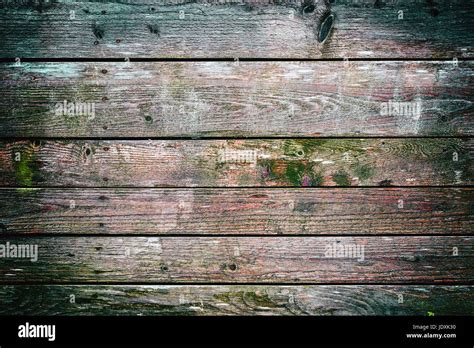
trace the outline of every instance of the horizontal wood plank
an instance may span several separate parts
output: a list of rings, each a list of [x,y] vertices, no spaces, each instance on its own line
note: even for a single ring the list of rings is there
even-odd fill
[[[307,6],[312,1],[270,1],[266,2],[248,1],[211,2],[207,4],[200,2],[173,4],[177,1],[142,2],[126,1],[119,3],[110,1],[86,2],[53,1],[45,3],[3,1],[0,10],[0,57],[201,57],[324,58],[348,56],[366,58],[418,57],[422,58],[443,57],[472,57],[474,5],[471,1],[446,1],[434,2],[402,0],[396,1],[384,1],[365,0],[361,1],[338,1],[331,7],[336,19],[325,42],[320,42],[320,30],[329,6],[328,1],[318,1],[314,6]]]
[[[473,183],[473,139],[446,138],[442,139],[297,139],[275,140],[120,140],[0,141],[0,186],[39,186],[44,187],[59,186],[94,187],[103,186],[126,187],[168,187],[173,186],[194,187],[297,186],[366,186],[469,185]]]
[[[474,234],[474,189],[411,188],[407,189],[391,188],[315,189],[169,189],[0,189],[0,226],[2,234],[55,234],[59,235],[74,234],[112,235],[117,234],[138,234],[253,235],[346,235],[370,234],[379,235],[402,234]]]
[[[459,62],[457,67],[451,62],[335,62],[241,62],[237,64],[229,62],[103,63],[22,63],[19,67],[14,64],[0,64],[0,136],[17,137],[192,137],[224,136],[228,137],[267,136],[393,136],[474,135],[474,109],[472,105],[474,71],[472,62]]]
[[[474,311],[474,286],[372,286],[330,285],[308,286],[271,286],[266,285],[250,286],[233,285],[223,286],[177,286],[149,285],[135,286],[113,285],[105,286],[90,285],[82,286],[60,285],[48,286],[0,286],[0,315],[58,315],[62,316],[77,315],[262,315],[314,315],[321,316],[344,315],[413,315],[426,316],[430,312],[437,316],[450,315],[471,315]]]
[[[311,283],[318,284],[333,283],[362,284],[379,283],[402,284],[468,284],[474,282],[474,237],[465,236],[395,237],[195,237],[38,237],[2,239],[5,250],[19,250],[15,258],[6,253],[0,264],[0,283],[48,283],[93,282],[164,283]],[[23,251],[20,259],[19,249]]]

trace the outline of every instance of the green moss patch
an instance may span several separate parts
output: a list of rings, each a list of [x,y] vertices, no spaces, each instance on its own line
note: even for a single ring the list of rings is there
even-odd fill
[[[358,180],[364,181],[369,179],[374,176],[375,170],[371,166],[363,164],[356,164],[354,170],[354,174],[360,179]]]
[[[341,170],[341,171],[336,172],[332,177],[335,182],[338,186],[351,186],[351,180],[348,174],[345,172]]]

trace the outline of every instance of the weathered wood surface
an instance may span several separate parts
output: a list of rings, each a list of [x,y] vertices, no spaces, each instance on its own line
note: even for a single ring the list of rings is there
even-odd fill
[[[473,57],[474,2],[470,1],[338,0],[332,8],[336,23],[323,44],[318,37],[322,21],[328,16],[329,4],[321,2],[313,8],[307,1],[232,2],[205,4],[201,1],[173,1],[140,0],[88,2],[0,2],[0,58],[20,58],[18,64],[0,63],[0,138],[0,145],[0,245],[37,245],[39,259],[0,257],[0,314],[209,315],[221,314],[266,315],[426,315],[471,314],[474,308],[473,188],[435,187],[473,185],[473,138],[473,122],[473,62],[461,60]],[[250,62],[240,61],[125,62],[134,57],[149,58],[397,58],[401,61]],[[120,58],[122,62],[27,63],[23,58]],[[95,105],[93,114],[58,113],[58,103]],[[420,107],[420,112],[409,110],[382,113],[388,102]],[[285,139],[238,140],[247,137],[289,137]],[[194,140],[198,137],[233,137],[227,140]],[[443,138],[379,138],[388,137],[452,136]],[[186,140],[145,140],[149,138],[194,138]],[[440,61],[402,61],[408,59],[436,58]],[[342,188],[310,188],[306,186],[338,186]],[[430,186],[398,188],[385,186]]]
[[[32,253],[30,258],[3,258],[0,264],[0,283],[54,283],[88,282],[169,283],[309,283],[319,284],[333,283],[362,284],[379,283],[402,284],[471,284],[474,280],[474,237],[463,236],[343,237],[132,237],[38,237],[3,239],[3,245],[7,242],[17,245],[38,245],[37,260]]]
[[[460,61],[457,67],[451,61],[425,62],[335,62],[241,62],[237,65],[230,62],[102,63],[22,63],[19,67],[14,64],[0,64],[0,136],[35,137],[193,137],[224,136],[228,137],[265,136],[379,136],[474,135],[474,109],[472,105],[474,71],[472,62]],[[87,108],[68,113],[69,108],[82,105]],[[57,108],[66,102],[65,111]]]
[[[402,234],[436,234],[469,235],[474,233],[474,189],[411,188],[407,189],[392,188],[370,189],[361,188],[347,189],[211,189],[0,189],[0,222],[1,234],[54,234],[61,235],[72,234],[115,235],[133,234],[250,235],[350,235],[370,234],[379,235]]]
[[[445,138],[441,139],[297,139],[275,140],[138,140],[131,141],[121,140],[0,141],[0,186],[39,186],[44,187],[59,186],[94,187],[103,186],[126,187],[230,187],[263,186],[366,186],[469,185],[473,183],[473,139]]]
[[[345,285],[289,286],[254,285],[250,286],[232,285],[222,286],[165,286],[87,285],[77,286],[71,285],[23,286],[0,286],[0,315],[176,315],[316,315],[320,316],[343,315],[415,315],[426,316],[430,312],[437,316],[448,315],[471,315],[474,311],[474,290],[472,286],[372,286],[368,285],[360,286]]]
[[[273,57],[296,58],[360,57],[364,58],[417,57],[423,58],[442,57],[472,57],[472,51],[474,14],[472,1],[401,1],[368,0],[364,1],[338,1],[331,7],[336,17],[334,27],[325,43],[318,42],[318,32],[327,6],[321,1],[313,8],[300,1],[258,5],[254,1],[226,4],[215,4],[191,3],[172,5],[168,2],[157,2],[161,5],[131,3],[97,2],[50,2],[41,4],[30,2],[17,4],[3,1],[0,8],[0,57],[205,57]],[[403,19],[400,18],[399,10],[403,10]]]

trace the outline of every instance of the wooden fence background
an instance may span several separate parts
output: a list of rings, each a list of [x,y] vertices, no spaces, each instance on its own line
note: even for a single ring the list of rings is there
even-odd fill
[[[0,4],[0,245],[35,245],[38,249],[37,259],[8,257],[0,248],[0,314],[61,315],[425,315],[465,315],[474,313],[474,62],[474,2],[421,0],[201,1],[138,0],[122,1],[4,1]]]

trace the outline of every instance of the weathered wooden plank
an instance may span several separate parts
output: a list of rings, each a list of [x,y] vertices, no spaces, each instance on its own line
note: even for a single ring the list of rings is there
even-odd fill
[[[407,189],[390,188],[376,189],[225,189],[60,189],[22,189],[0,189],[0,226],[2,234],[91,234],[98,235],[135,234],[258,235],[293,234],[322,235],[373,234],[474,234],[474,189],[411,188]]]
[[[196,187],[289,186],[381,186],[398,185],[402,186],[431,185],[465,185],[473,183],[473,139],[446,138],[442,139],[308,139],[264,140],[137,140],[132,141],[122,140],[4,141],[0,142],[0,186],[69,186],[92,187],[102,186],[159,187],[171,186]]]
[[[471,315],[474,311],[474,286],[372,286],[368,285],[360,286],[345,285],[289,286],[254,285],[250,286],[233,285],[223,286],[180,286],[149,285],[134,286],[114,285],[105,286],[101,285],[74,286],[70,285],[23,286],[0,286],[0,315],[7,315],[182,315],[316,315],[320,316],[343,315],[416,315],[426,316],[430,312],[436,315]]]
[[[54,283],[83,282],[176,283],[246,283],[342,283],[353,284],[388,283],[395,284],[445,283],[468,284],[474,281],[474,236],[438,236],[422,237],[416,236],[377,237],[151,237],[33,237],[2,240],[6,249],[10,250],[21,245],[31,246],[30,254],[23,253],[21,258],[4,258],[0,264],[0,283],[23,282]]]
[[[471,1],[382,1],[367,0],[363,1],[337,1],[332,10],[335,16],[334,28],[324,43],[320,42],[320,31],[328,6],[324,0],[313,6],[310,1],[269,1],[265,5],[255,1],[221,3],[217,1],[206,4],[195,2],[172,5],[176,1],[159,1],[157,6],[134,1],[119,3],[110,1],[90,2],[18,2],[3,1],[0,8],[0,47],[1,57],[246,57],[294,57],[298,58],[357,57],[383,58],[392,57],[472,57],[473,27],[473,5]]]
[[[19,67],[14,64],[0,64],[0,136],[21,137],[90,137],[95,136],[118,137],[186,137],[230,136],[235,137],[258,136],[381,136],[474,135],[474,110],[472,103],[474,80],[474,62],[459,62],[457,67],[451,62],[334,62],[241,62],[237,64],[229,62],[103,63],[24,63]]]

